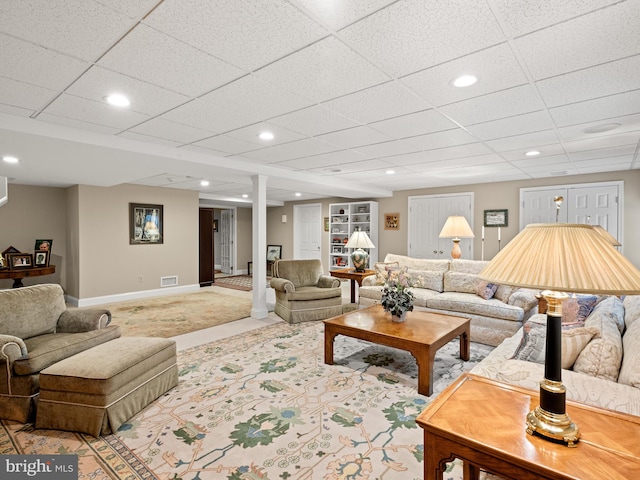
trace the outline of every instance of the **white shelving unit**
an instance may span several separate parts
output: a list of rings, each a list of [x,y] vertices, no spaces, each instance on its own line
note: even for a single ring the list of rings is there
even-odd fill
[[[329,266],[330,270],[346,268],[353,268],[350,258],[351,249],[346,249],[345,245],[355,230],[365,231],[373,243],[377,248],[378,240],[378,203],[373,201],[359,202],[330,204],[329,231],[330,238],[329,257]],[[377,249],[366,249],[369,254],[369,264],[367,268],[371,268],[378,258]]]

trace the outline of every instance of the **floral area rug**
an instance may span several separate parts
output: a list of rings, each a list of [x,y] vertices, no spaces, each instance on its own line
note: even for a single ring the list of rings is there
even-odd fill
[[[79,479],[114,480],[158,479],[163,480],[326,480],[423,479],[423,432],[415,422],[417,415],[451,382],[486,356],[493,347],[471,343],[471,361],[464,362],[459,359],[459,340],[452,341],[437,352],[434,373],[434,395],[427,397],[417,394],[417,367],[410,353],[341,336],[336,337],[334,351],[335,365],[324,365],[323,323],[319,322],[291,325],[284,322],[178,353],[180,384],[124,424],[116,434],[95,439],[87,435],[49,430],[34,430],[32,426],[0,422],[0,453],[77,453],[79,457]],[[457,461],[451,464],[445,479],[462,480],[462,467]]]

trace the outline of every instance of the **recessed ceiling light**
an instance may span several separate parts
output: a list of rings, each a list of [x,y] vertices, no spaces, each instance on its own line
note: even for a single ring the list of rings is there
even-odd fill
[[[242,194],[242,198],[247,198],[250,196],[247,194]]]
[[[19,162],[18,158],[11,156],[4,156],[3,159],[4,162],[14,164]]]
[[[206,180],[202,180],[200,183],[201,186],[206,187],[210,185],[210,182]]]
[[[300,197],[302,194],[300,192],[296,192],[295,195],[296,197]]]
[[[395,173],[395,171],[393,170],[387,170],[385,173],[385,174],[390,175],[396,174]]]
[[[268,131],[263,131],[265,132],[261,132],[258,136],[261,140],[269,141],[274,139],[274,134]]]
[[[115,93],[107,96],[106,99],[109,104],[119,107],[126,107],[130,105],[130,100],[125,96],[121,94]]]
[[[456,87],[461,87],[459,88],[471,86],[477,82],[477,77],[476,77],[472,75],[461,75],[453,80],[452,84]]]
[[[617,123],[612,123],[608,124],[603,124],[590,127],[587,128],[581,131],[584,133],[587,134],[592,134],[601,133],[613,130],[621,126],[621,124]]]
[[[537,156],[541,154],[541,152],[536,150],[530,150],[532,151],[527,151],[525,154],[525,156],[529,156],[529,157],[533,156]]]

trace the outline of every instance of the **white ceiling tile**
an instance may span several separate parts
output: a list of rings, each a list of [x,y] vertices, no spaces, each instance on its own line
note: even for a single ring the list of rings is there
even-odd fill
[[[0,7],[0,31],[69,55],[89,61],[94,61],[133,26],[131,18],[95,1],[77,0],[27,0],[25,1],[4,1]]]
[[[107,134],[116,134],[122,129],[92,123],[72,118],[69,118],[58,115],[53,115],[45,113],[40,113],[37,118],[38,121],[68,126],[80,129],[82,131],[87,130]]]
[[[301,158],[299,152],[288,148],[288,144],[284,144],[271,147],[264,148],[257,150],[246,152],[236,156],[239,158],[244,158],[252,160],[256,160],[265,163],[270,163],[281,162],[297,158]]]
[[[442,107],[441,111],[450,118],[464,126],[475,124],[541,110],[545,107],[529,84],[462,101]]]
[[[117,44],[103,57],[99,60],[98,64],[127,75],[188,96],[199,96],[227,82],[244,74],[242,70],[144,25],[137,25],[122,41]]]
[[[192,151],[200,153],[207,155],[214,155],[222,157],[228,156],[228,153],[221,151],[205,147],[200,145],[194,144],[190,144],[188,145],[183,145],[178,148],[182,149]]]
[[[486,173],[490,175],[498,173],[514,172],[514,168],[512,165],[504,161],[499,155],[491,153],[491,154],[462,157],[446,161],[450,166],[461,167],[485,167]]]
[[[504,41],[504,36],[486,1],[482,0],[449,1],[443,2],[426,2],[422,0],[407,0],[397,2],[340,31],[340,35],[364,55],[393,75],[404,75],[450,60]]]
[[[0,76],[0,103],[13,106],[18,106],[33,110],[38,110],[44,106],[55,97],[56,93],[55,91]]]
[[[622,117],[610,118],[605,121],[591,122],[559,128],[559,132],[561,139],[569,141],[581,139],[591,139],[595,136],[607,136],[612,134],[617,135],[629,132],[640,131],[640,114],[635,114]],[[585,129],[599,126],[605,124],[618,124],[619,126],[613,130],[597,134],[592,134],[584,133]]]
[[[200,128],[215,133],[224,133],[254,123],[250,117],[243,112],[235,110],[227,110],[214,104],[209,100],[208,96],[204,96],[182,105],[162,115],[163,118],[197,128]]]
[[[343,173],[339,174],[338,177],[343,178],[348,178],[357,179],[359,175],[366,178],[377,177],[392,178],[392,176],[384,175],[384,172],[379,172],[381,170],[389,168],[390,164],[381,159],[371,159],[363,161],[346,164],[342,166]]]
[[[555,122],[559,127],[606,119],[637,113],[640,108],[640,90],[634,91],[600,98],[593,100],[557,107],[550,109],[550,113]]]
[[[631,170],[630,162],[625,162],[621,163],[612,163],[596,165],[586,165],[578,164],[576,168],[577,168],[578,173],[583,174],[598,173],[605,172],[620,171]]]
[[[349,163],[367,160],[367,157],[358,152],[350,150],[342,150],[333,152],[302,158],[282,162],[278,162],[278,166],[285,166],[303,170],[323,169],[323,168],[331,166],[342,169],[342,166]]]
[[[577,175],[580,173],[576,167],[572,166],[568,166],[566,169],[557,171],[549,172],[545,170],[538,172],[527,172],[527,175],[531,178],[541,178],[539,179],[554,177],[559,178],[570,177],[573,175]]]
[[[0,112],[9,114],[23,117],[27,117],[31,116],[34,112],[33,110],[25,109],[26,108],[16,107],[0,103]]]
[[[106,102],[105,97],[113,93],[119,93],[127,96],[131,102],[130,109],[142,113],[150,115],[157,115],[188,101],[189,97],[162,88],[94,65],[72,85],[67,89],[66,93],[101,102]]]
[[[61,90],[65,88],[78,76],[91,65],[90,64],[48,49],[25,42],[0,33],[0,65],[2,65],[2,76],[34,85],[48,88],[52,90]]]
[[[265,80],[282,87],[314,102],[322,102],[387,81],[389,77],[383,73],[340,41],[333,37],[329,37],[273,63],[258,71],[257,75]]]
[[[554,107],[614,94],[626,92],[640,88],[640,54],[632,57],[558,76],[536,82],[537,87],[542,96],[545,103],[548,107]],[[640,105],[636,105],[636,111],[640,110]]]
[[[293,153],[300,157],[316,155],[341,150],[341,148],[323,141],[313,138],[304,139],[288,143],[284,145],[288,151]]]
[[[348,0],[333,0],[329,2],[313,0],[295,0],[291,2],[297,4],[308,11],[333,30],[337,30],[372,13],[397,0],[360,0],[356,1]]]
[[[147,14],[158,2],[158,0],[137,0],[133,1],[129,0],[96,0],[101,3],[110,7],[132,18],[138,18]]]
[[[392,137],[386,135],[366,126],[360,126],[358,127],[350,128],[318,136],[319,139],[344,148],[353,148],[371,144],[381,144],[379,143],[392,140]]]
[[[457,126],[434,108],[427,110],[384,120],[370,124],[370,127],[387,135],[392,138],[398,139],[452,129]]]
[[[70,95],[64,94],[55,99],[43,112],[44,113],[68,118],[97,125],[120,129],[127,129],[150,118],[146,115],[123,108],[114,107],[104,103],[77,97]]]
[[[304,135],[299,134],[269,122],[261,122],[252,125],[228,132],[227,136],[242,140],[256,144],[256,148],[271,146],[303,139]],[[263,132],[271,132],[274,136],[274,140],[262,140],[257,136]]]
[[[570,156],[573,161],[578,162],[593,160],[600,160],[625,156],[633,156],[638,145],[634,143],[611,147],[594,149],[585,149],[585,145],[575,143],[577,144],[570,144],[569,147],[571,149]]]
[[[555,144],[538,145],[534,148],[542,153],[538,156],[534,157],[528,157],[524,154],[533,147],[528,148],[524,147],[509,151],[501,151],[500,154],[506,161],[516,161],[524,159],[539,159],[545,157],[557,155],[565,155],[565,150],[562,144],[557,143]],[[535,138],[535,134],[534,137],[526,136],[528,138],[523,143],[528,143]]]
[[[541,163],[533,165],[518,167],[523,171],[529,174],[538,173],[545,173],[549,176],[551,176],[551,172],[558,172],[574,170],[576,166],[571,162],[557,162],[555,163]]]
[[[348,128],[357,126],[357,123],[333,112],[322,106],[317,105],[271,119],[269,122],[286,128],[292,131],[311,136],[315,136]]]
[[[553,145],[559,143],[559,139],[553,130],[546,130],[544,131],[538,132],[514,136],[487,141],[486,144],[497,152],[503,152],[520,149],[524,153],[525,151],[535,147],[538,151],[545,148],[537,148],[547,145]]]
[[[464,145],[424,151],[424,162],[432,162],[459,158],[476,156],[493,153],[487,146],[481,143],[475,143]]]
[[[527,83],[527,78],[507,42],[493,47],[420,71],[402,78],[401,82],[407,85],[424,98],[434,105],[440,106],[502,90]],[[454,79],[463,74],[476,76],[478,80],[475,84],[464,88],[458,88],[451,85]]]
[[[537,80],[604,63],[640,53],[640,42],[638,42],[638,26],[640,22],[640,2],[628,0],[568,21],[558,23],[552,26],[521,37],[515,40],[516,45],[525,60],[532,75]]]
[[[361,146],[356,150],[371,157],[383,157],[403,154],[415,152],[420,149],[407,140],[395,140],[387,142]]]
[[[626,168],[630,168],[633,161],[633,154],[627,154],[629,155],[611,156],[607,156],[605,161],[602,159],[598,159],[579,161],[573,161],[578,169],[583,169],[598,168],[600,169],[605,168],[610,165],[626,165]],[[599,170],[602,171],[607,171],[605,170]]]
[[[619,0],[573,0],[569,1],[545,0],[537,0],[533,3],[529,0],[493,0],[500,15],[509,29],[508,34],[514,37],[550,26],[617,2]]]
[[[489,140],[523,134],[552,129],[554,125],[547,111],[538,111],[530,113],[488,122],[467,126],[466,129],[473,135],[482,140]]]
[[[163,118],[153,118],[130,129],[129,131],[180,143],[180,144],[191,143],[203,139],[212,135],[212,133],[207,131],[167,120]]]
[[[477,142],[477,139],[461,128],[454,129],[413,137],[407,139],[411,144],[417,147],[421,150],[429,150],[458,145],[468,144]]]
[[[569,153],[576,152],[586,151],[588,150],[596,153],[604,148],[617,147],[632,145],[636,145],[640,140],[640,131],[632,131],[619,134],[607,135],[603,134],[597,135],[590,135],[582,139],[571,141],[566,141],[564,144]]]
[[[239,67],[249,70],[268,63],[315,41],[328,34],[326,30],[285,0],[248,0],[238,1],[218,0],[165,0],[144,22],[172,36]]]
[[[392,165],[412,167],[411,168],[416,171],[421,171],[426,170],[432,168],[432,166],[427,166],[428,163],[430,163],[426,152],[421,151],[412,153],[393,156],[385,157],[384,160]],[[420,168],[412,168],[418,166]]]
[[[218,135],[194,143],[194,146],[198,146],[214,150],[228,154],[237,154],[264,148],[264,146],[228,135]]]
[[[524,169],[528,169],[542,167],[547,167],[555,165],[564,164],[568,163],[572,160],[565,154],[557,154],[555,155],[550,155],[542,157],[529,157],[517,160],[509,161],[512,165],[518,168]]]
[[[161,138],[157,135],[155,136],[147,135],[130,131],[119,132],[118,136],[120,137],[146,142],[163,145],[171,147],[179,147],[183,143],[165,139],[167,138]]]
[[[368,123],[416,112],[428,108],[428,104],[397,82],[392,81],[332,100],[325,104],[328,108],[356,121],[362,123]]]

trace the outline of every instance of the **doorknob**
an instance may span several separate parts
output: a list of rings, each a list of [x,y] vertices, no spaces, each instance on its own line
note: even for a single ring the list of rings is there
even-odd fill
[[[439,251],[440,254],[444,254],[443,253],[442,249],[441,251]]]
[[[436,254],[439,252],[436,250],[434,250],[433,253]]]

